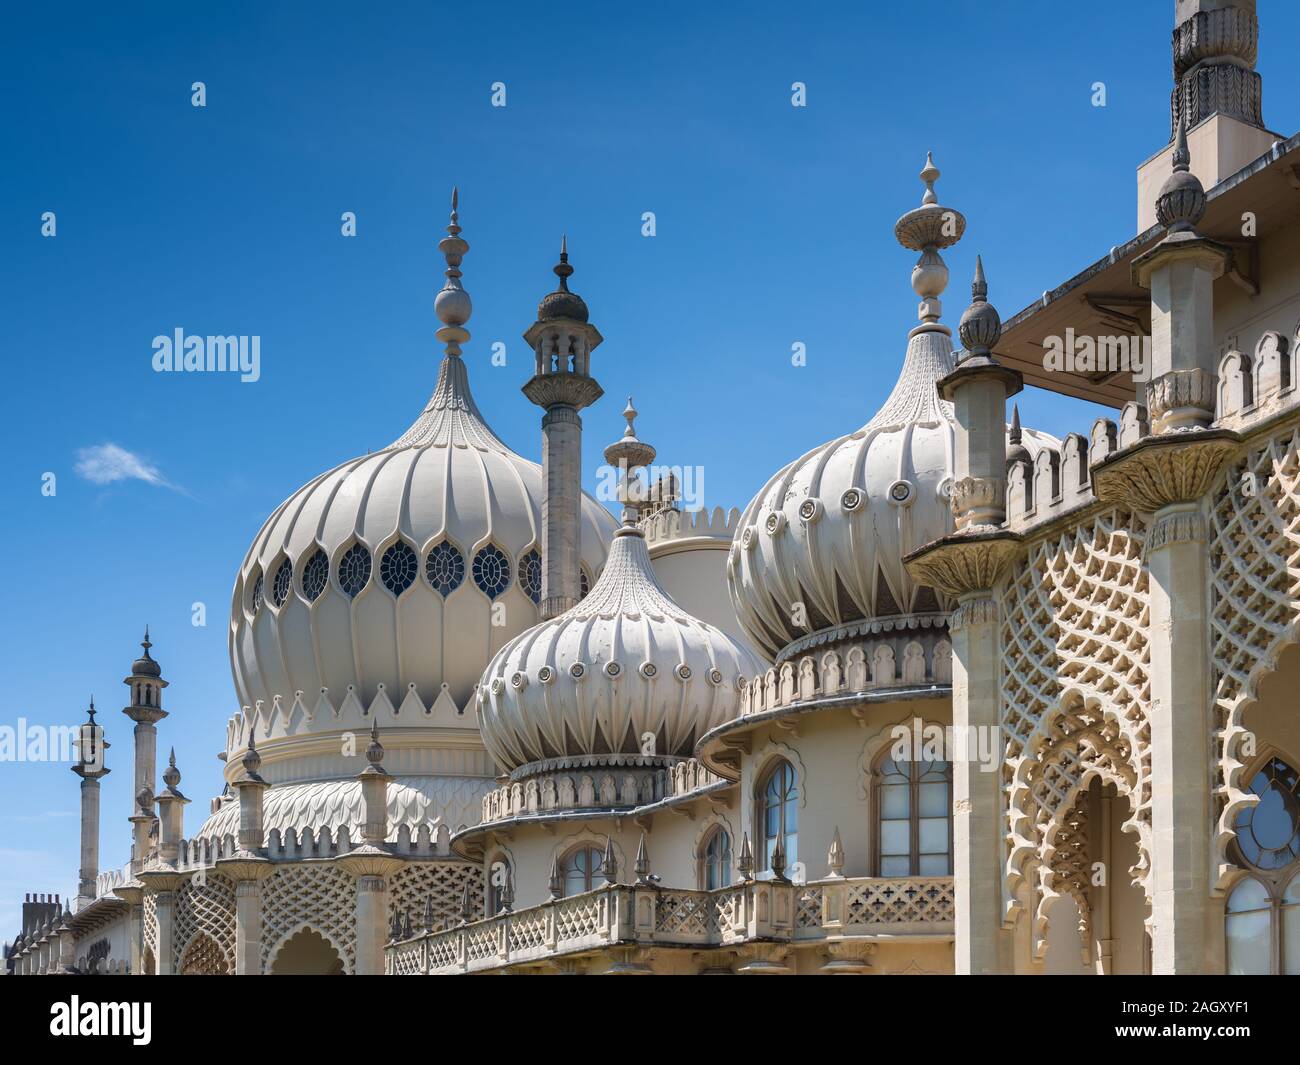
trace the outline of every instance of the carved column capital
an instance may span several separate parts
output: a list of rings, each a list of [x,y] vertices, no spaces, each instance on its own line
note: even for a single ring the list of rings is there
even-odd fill
[[[1170,370],[1146,385],[1146,404],[1152,432],[1156,435],[1188,429],[1206,428],[1213,423],[1215,411],[1217,380],[1215,375],[1199,368]]]
[[[1156,521],[1148,537],[1147,544],[1147,551],[1156,551],[1172,544],[1184,542],[1204,542],[1207,538],[1206,526],[1199,512],[1194,509],[1188,509],[1165,514]]]
[[[953,597],[994,587],[1008,564],[1019,552],[1022,540],[1019,535],[1005,530],[996,529],[987,531],[967,531],[949,535],[926,545],[905,557],[904,561],[910,574],[919,582],[936,588]]]
[[[1195,501],[1208,492],[1221,468],[1240,443],[1239,435],[1228,430],[1216,429],[1143,438],[1133,445],[1106,458],[1092,470],[1092,478],[1095,494],[1099,500],[1146,512],[1154,512],[1173,504]]]

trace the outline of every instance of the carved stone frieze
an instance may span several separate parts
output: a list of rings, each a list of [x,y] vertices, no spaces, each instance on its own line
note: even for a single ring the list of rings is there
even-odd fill
[[[1210,426],[1214,418],[1217,388],[1217,379],[1214,375],[1200,368],[1167,371],[1146,385],[1146,405],[1153,433],[1157,434],[1184,429]]]

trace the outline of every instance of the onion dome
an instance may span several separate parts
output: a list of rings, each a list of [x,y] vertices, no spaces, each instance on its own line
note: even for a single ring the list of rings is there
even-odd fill
[[[143,649],[143,654],[132,663],[132,676],[155,677],[161,677],[161,666],[151,658],[150,651],[152,645],[149,639],[149,633],[147,625],[141,645]]]
[[[584,323],[588,321],[589,311],[585,301],[578,295],[569,291],[567,281],[574,271],[568,261],[567,236],[562,237],[562,246],[559,263],[554,268],[554,273],[560,278],[557,290],[544,296],[539,303],[538,312],[538,321],[543,322],[559,319],[573,320]]]
[[[763,651],[783,659],[808,646],[864,633],[939,626],[952,605],[938,590],[917,584],[903,565],[903,558],[917,548],[954,530],[951,506],[956,425],[952,405],[940,398],[936,383],[956,368],[950,330],[939,322],[941,294],[949,274],[938,251],[957,242],[965,228],[961,214],[938,204],[933,185],[940,173],[929,156],[920,177],[926,186],[922,206],[902,216],[894,232],[902,245],[923,253],[913,272],[920,324],[910,331],[901,374],[883,406],[861,428],[811,450],[773,475],[743,512],[727,560],[728,587],[741,624]],[[976,344],[987,337],[994,323],[978,310],[963,323]],[[1021,435],[1031,452],[1056,443],[1052,437],[1028,430]]]
[[[1206,208],[1206,196],[1201,182],[1190,170],[1190,155],[1187,144],[1185,124],[1179,122],[1172,158],[1173,171],[1162,187],[1157,197],[1156,213],[1160,222],[1174,232],[1179,232],[1193,229],[1203,216]]]
[[[461,350],[473,304],[461,285],[461,263],[466,250],[453,197],[451,221],[439,246],[447,260],[446,283],[434,301],[445,351],[432,397],[411,426],[389,446],[347,461],[313,479],[283,502],[261,527],[237,573],[231,610],[229,648],[235,685],[246,716],[259,714],[265,735],[340,727],[332,715],[300,711],[279,731],[270,720],[276,700],[286,719],[296,699],[310,711],[325,696],[336,710],[352,695],[367,708],[382,689],[395,708],[413,691],[427,709],[445,694],[461,708],[469,701],[484,665],[503,644],[536,622],[541,591],[542,511],[546,489],[540,465],[513,453],[489,427],[474,402]],[[600,572],[616,522],[600,502],[583,496],[580,531],[580,556],[584,586]],[[239,749],[243,726],[229,730],[231,750]]]
[[[526,772],[580,765],[664,764],[690,755],[699,736],[739,713],[739,678],[756,675],[765,666],[752,652],[715,627],[688,614],[669,597],[655,575],[642,531],[632,525],[629,511],[615,536],[604,572],[584,600],[566,612],[519,635],[499,651],[487,667],[479,687],[478,716],[483,741],[499,767]]]

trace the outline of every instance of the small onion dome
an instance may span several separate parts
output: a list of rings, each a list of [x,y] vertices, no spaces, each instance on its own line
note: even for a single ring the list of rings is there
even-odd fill
[[[132,663],[132,675],[138,676],[161,677],[161,666],[151,658],[150,651],[152,645],[149,639],[148,627],[147,626],[141,645],[144,653]]]
[[[559,278],[559,286],[557,290],[544,296],[539,303],[537,320],[542,322],[559,319],[569,319],[584,323],[588,322],[589,312],[586,303],[580,296],[569,291],[567,281],[574,271],[572,266],[568,264],[567,235],[562,240],[562,249],[560,255],[560,261],[554,268],[554,272]]]
[[[505,645],[490,662],[479,686],[478,715],[483,742],[497,764],[507,771],[555,757],[636,755],[689,756],[697,739],[710,729],[736,716],[739,709],[739,678],[757,675],[766,666],[750,651],[717,628],[689,615],[668,596],[654,574],[642,531],[629,525],[616,532],[604,572],[584,600],[562,615],[534,627]]]
[[[1172,161],[1173,171],[1162,187],[1157,197],[1156,211],[1159,221],[1173,231],[1184,231],[1194,228],[1204,215],[1206,206],[1206,196],[1200,180],[1190,172],[1190,154],[1188,148],[1184,123],[1179,121]]]
[[[1008,434],[1007,465],[1008,469],[1017,462],[1032,463],[1032,456],[1029,450],[1023,444],[1023,434],[1021,426],[1018,405],[1013,405],[1013,414],[1011,426]]]

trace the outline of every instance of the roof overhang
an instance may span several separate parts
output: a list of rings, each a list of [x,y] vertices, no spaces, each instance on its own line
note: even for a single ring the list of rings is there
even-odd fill
[[[1044,366],[1045,338],[1066,336],[1068,328],[1077,336],[1150,336],[1150,293],[1134,283],[1131,271],[1133,260],[1165,236],[1165,227],[1156,225],[1118,247],[1008,320],[996,349],[1004,366],[1020,372],[1028,385],[1116,408],[1135,398],[1134,380],[1128,371],[1085,373],[1046,370]],[[1251,291],[1258,290],[1258,241],[1300,219],[1300,136],[1277,142],[1272,149],[1208,191],[1205,217],[1197,228],[1201,235],[1232,246],[1239,254],[1227,278]],[[1248,211],[1255,215],[1256,237],[1252,241],[1242,238],[1243,216]]]

